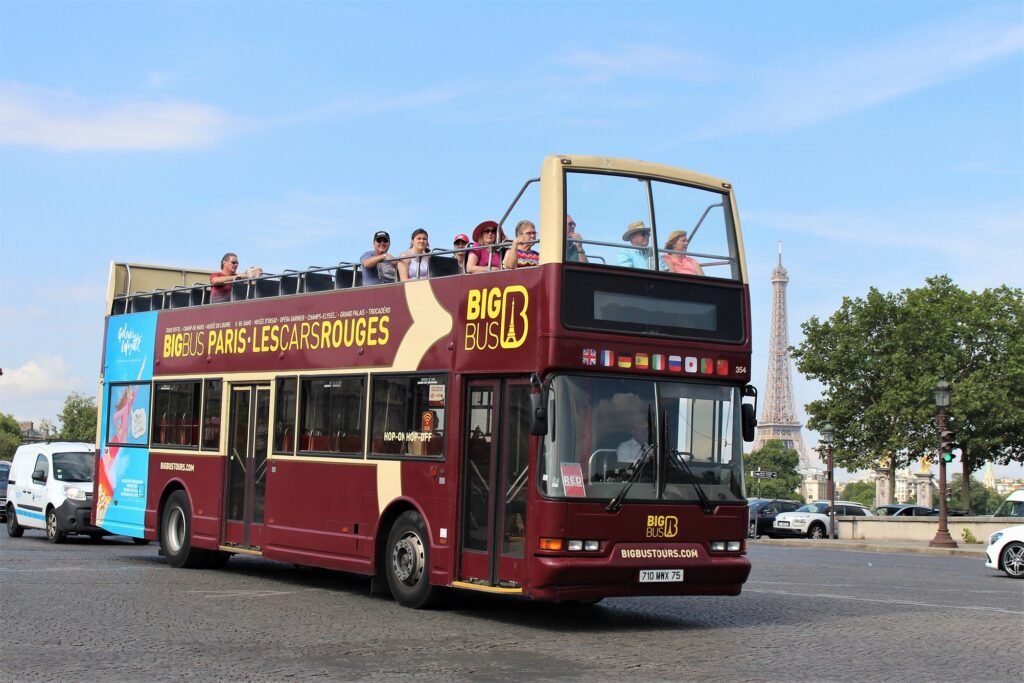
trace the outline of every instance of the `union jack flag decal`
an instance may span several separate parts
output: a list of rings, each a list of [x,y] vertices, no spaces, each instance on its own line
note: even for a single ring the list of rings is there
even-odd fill
[[[595,366],[597,363],[597,349],[587,348],[582,350],[582,361],[583,365],[590,366]]]

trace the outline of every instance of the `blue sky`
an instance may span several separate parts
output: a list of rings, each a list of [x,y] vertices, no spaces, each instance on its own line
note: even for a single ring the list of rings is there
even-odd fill
[[[790,341],[798,343],[800,321],[833,313],[844,296],[921,286],[926,276],[946,273],[967,290],[1024,282],[1024,4],[980,2],[470,2],[370,3],[294,2],[0,2],[0,410],[24,419],[54,418],[69,390],[96,394],[108,263],[113,260],[213,268],[227,249],[271,272],[356,258],[381,226],[401,235],[425,226],[439,245],[485,217],[500,216],[525,179],[537,175],[544,154],[573,153],[628,157],[684,167],[730,180],[736,187],[750,267],[755,331],[753,377],[764,385],[773,269],[780,239],[791,280],[788,292]],[[816,387],[795,375],[797,408],[818,396]]]

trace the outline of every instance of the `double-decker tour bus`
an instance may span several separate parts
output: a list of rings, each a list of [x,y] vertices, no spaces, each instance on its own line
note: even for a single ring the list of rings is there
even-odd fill
[[[598,157],[557,155],[544,158],[540,176],[525,183],[499,221],[481,223],[474,232],[478,252],[434,250],[427,255],[429,278],[365,286],[354,253],[336,266],[285,271],[232,282],[228,302],[211,303],[210,271],[112,263],[104,346],[94,522],[109,532],[158,541],[171,567],[213,568],[238,553],[368,575],[374,590],[390,591],[399,603],[416,608],[433,603],[448,588],[544,600],[594,602],[608,596],[738,595],[749,573],[742,443],[753,438],[756,391],[749,385],[751,344],[747,278],[736,206],[729,182],[658,164]],[[508,248],[516,223],[523,223],[519,254],[510,260],[490,256]],[[464,273],[463,261],[487,265],[483,272]]]

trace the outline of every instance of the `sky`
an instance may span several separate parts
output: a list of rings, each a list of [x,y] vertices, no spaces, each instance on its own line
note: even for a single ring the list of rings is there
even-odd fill
[[[421,226],[446,240],[489,216],[499,217],[547,154],[590,154],[655,161],[727,179],[736,187],[750,275],[754,333],[753,379],[763,389],[767,369],[772,284],[780,240],[790,281],[787,293],[789,343],[799,344],[801,321],[831,316],[844,297],[923,286],[926,277],[944,273],[965,290],[1024,285],[1024,3],[955,1],[762,2],[69,2],[0,0],[0,411],[24,420],[55,419],[69,391],[97,395],[109,262],[120,261],[216,269],[225,250],[269,272],[355,259],[379,227],[402,234]],[[821,390],[793,370],[798,419]],[[1017,466],[996,473],[1024,476]]]

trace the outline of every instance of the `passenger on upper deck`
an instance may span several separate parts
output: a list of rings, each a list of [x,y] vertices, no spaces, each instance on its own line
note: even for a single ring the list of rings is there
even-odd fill
[[[664,253],[661,260],[670,272],[697,275],[705,275],[702,267],[696,260],[683,253]],[[674,252],[686,252],[688,247],[688,239],[686,230],[677,230],[670,233],[665,245],[665,249]]]
[[[494,221],[488,220],[480,223],[473,231],[474,246],[468,253],[467,257],[466,272],[470,273],[496,271],[501,268],[501,257],[498,245],[498,239],[499,225]],[[505,234],[501,231],[500,240],[505,241]]]
[[[469,237],[463,233],[459,233],[454,237],[453,246],[456,251],[455,256],[459,264],[459,272],[466,273],[466,251],[463,251],[469,243]]]
[[[539,266],[539,254],[533,247],[537,239],[537,234],[535,224],[528,220],[520,220],[515,226],[515,237],[510,248],[506,251],[503,261],[504,269],[514,269],[520,267]]]
[[[214,285],[211,289],[210,303],[230,302],[232,290],[231,283],[238,280],[262,276],[262,269],[255,267],[250,268],[243,274],[237,274],[239,261],[235,253],[229,252],[224,254],[221,261],[221,270],[210,275],[210,282]]]
[[[390,235],[385,231],[381,230],[374,234],[374,249],[363,253],[360,259],[364,285],[383,284],[397,281],[397,273],[393,264],[394,258],[388,251],[390,244]]]
[[[654,264],[653,250],[649,244],[651,229],[645,225],[643,221],[635,221],[629,225],[622,237],[624,241],[630,242],[632,246],[624,248],[620,253],[618,259],[619,265],[627,267],[651,270]]]
[[[576,223],[571,215],[566,215],[566,229],[567,237],[565,253],[565,262],[579,262],[583,263],[587,262],[587,258],[582,243],[584,237],[575,231]]]
[[[421,228],[413,231],[410,248],[400,254],[397,267],[400,278],[403,281],[418,279],[424,279],[429,277],[429,237],[427,231]]]

